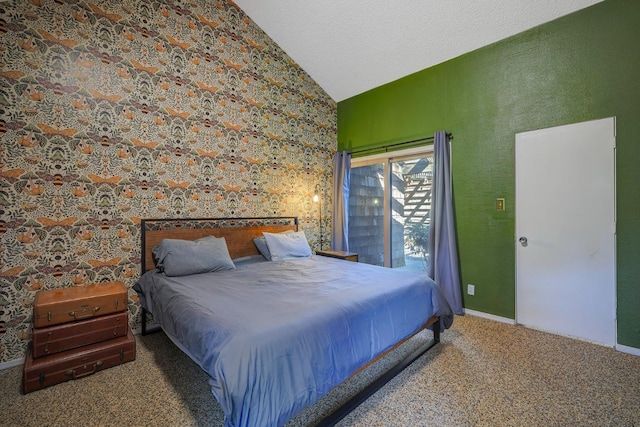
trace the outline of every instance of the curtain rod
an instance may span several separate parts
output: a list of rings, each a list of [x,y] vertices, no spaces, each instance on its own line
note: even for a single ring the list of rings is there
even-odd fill
[[[385,146],[368,148],[359,150],[351,151],[351,154],[359,154],[365,152],[371,151],[384,150],[384,152],[388,152],[389,148],[418,143],[419,142],[431,142],[435,139],[433,136],[429,137],[421,138],[403,142],[386,145]],[[450,133],[446,133],[449,140],[453,140],[453,135]]]

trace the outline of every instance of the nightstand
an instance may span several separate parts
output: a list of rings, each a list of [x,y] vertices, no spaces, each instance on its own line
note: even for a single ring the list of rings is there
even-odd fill
[[[341,259],[354,262],[358,262],[358,254],[356,253],[343,251],[331,250],[316,250],[316,255],[324,256],[329,257]]]

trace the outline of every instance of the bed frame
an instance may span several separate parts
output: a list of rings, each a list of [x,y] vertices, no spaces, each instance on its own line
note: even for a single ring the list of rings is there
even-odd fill
[[[210,235],[225,238],[232,259],[259,254],[253,242],[253,238],[261,236],[263,232],[271,232],[298,231],[298,217],[257,217],[255,218],[207,218],[141,219],[141,274],[156,267],[151,253],[153,248],[166,238],[193,240]],[[333,426],[408,366],[434,346],[440,342],[440,319],[432,315],[414,335],[427,328],[433,328],[433,339],[427,342],[393,366],[365,388],[320,422],[318,426]],[[351,375],[354,376],[410,339],[413,335],[395,344],[388,350],[365,364]],[[147,311],[142,309],[141,319],[142,335],[152,332],[147,330]]]

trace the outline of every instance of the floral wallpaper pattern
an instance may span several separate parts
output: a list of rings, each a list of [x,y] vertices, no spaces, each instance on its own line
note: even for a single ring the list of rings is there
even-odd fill
[[[66,0],[16,0],[0,3],[0,232],[0,363],[22,358],[30,335],[33,298],[37,290],[83,285],[107,280],[121,280],[130,288],[140,273],[140,218],[297,216],[312,245],[318,237],[317,207],[310,202],[315,184],[330,185],[331,160],[336,144],[336,103],[232,2],[211,0],[91,1]],[[130,290],[130,323],[137,326],[139,306],[135,292]],[[331,207],[329,199],[322,206],[325,222]],[[322,228],[328,234],[328,221]]]

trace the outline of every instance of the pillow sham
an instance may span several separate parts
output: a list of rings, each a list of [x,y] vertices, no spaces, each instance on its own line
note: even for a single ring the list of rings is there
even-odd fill
[[[263,232],[267,245],[273,261],[296,258],[309,257],[312,255],[310,247],[303,231],[297,231],[299,232],[285,233],[273,233]]]
[[[168,276],[180,276],[233,269],[236,268],[229,254],[225,239],[224,237],[218,238],[214,236],[207,236],[193,241],[178,239],[163,239],[159,245],[153,248],[152,252],[156,261],[156,267]]]
[[[253,241],[256,247],[260,253],[266,260],[271,261],[271,255],[265,238],[263,234],[263,236],[255,237]],[[281,233],[271,233],[274,234],[278,234],[293,233],[293,230],[288,230]]]

